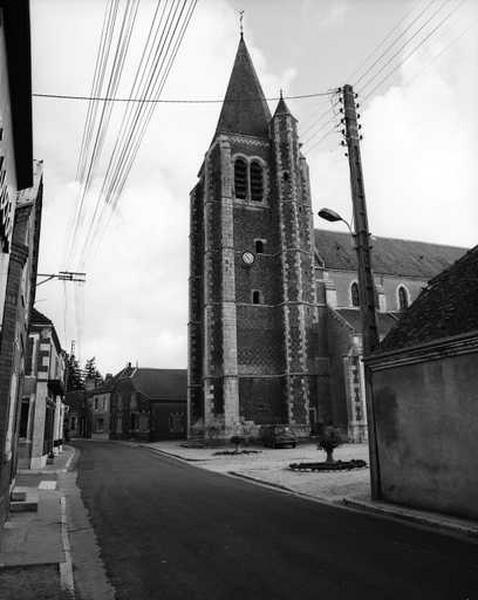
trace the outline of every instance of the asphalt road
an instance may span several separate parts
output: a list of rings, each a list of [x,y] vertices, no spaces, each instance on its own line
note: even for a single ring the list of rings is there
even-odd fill
[[[78,481],[83,499],[90,513],[108,575],[119,600],[207,600],[260,599],[309,600],[388,599],[473,600],[478,598],[478,546],[407,525],[319,504],[197,468],[170,458],[161,457],[145,449],[118,444],[89,442],[74,444],[81,450]]]

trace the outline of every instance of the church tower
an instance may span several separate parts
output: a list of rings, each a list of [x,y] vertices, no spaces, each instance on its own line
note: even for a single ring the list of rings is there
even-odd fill
[[[207,425],[224,421],[224,435],[229,435],[241,418],[259,425],[281,423],[287,424],[299,434],[308,434],[311,420],[322,416],[320,400],[317,396],[317,349],[318,313],[314,269],[314,245],[311,202],[307,164],[300,150],[296,122],[282,96],[272,117],[245,43],[242,34],[216,131],[199,173],[199,181],[191,192],[188,381],[188,431],[199,421]]]

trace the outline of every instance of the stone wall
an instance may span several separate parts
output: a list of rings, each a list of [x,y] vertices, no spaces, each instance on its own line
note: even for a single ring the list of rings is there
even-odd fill
[[[383,498],[392,502],[455,515],[470,519],[478,519],[478,405],[476,391],[478,387],[478,331],[470,335],[449,339],[402,351],[379,355],[370,360],[375,411],[380,486]]]

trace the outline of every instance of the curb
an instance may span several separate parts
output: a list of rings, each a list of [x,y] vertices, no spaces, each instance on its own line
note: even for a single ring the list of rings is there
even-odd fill
[[[67,527],[66,504],[66,498],[63,494],[60,499],[61,509],[61,535],[64,553],[65,555],[65,561],[59,564],[60,578],[61,588],[70,594],[71,598],[75,598],[73,571],[70,543],[69,542]]]
[[[321,504],[330,507],[362,514],[367,513],[371,516],[384,519],[405,522],[420,527],[424,527],[433,532],[460,538],[473,543],[478,543],[478,525],[470,527],[460,523],[434,517],[432,515],[416,513],[396,505],[381,505],[357,499],[344,497],[340,500],[331,500],[325,497],[319,497],[304,493],[273,482],[269,482],[235,471],[211,471],[218,474],[244,480],[254,484]],[[201,459],[190,460],[181,456],[141,444],[137,445],[156,454],[176,459],[187,464],[201,468],[198,462],[205,462]]]
[[[187,458],[183,456],[175,454],[156,448],[150,446],[146,444],[138,444],[135,446],[149,450],[151,452],[159,454],[168,457],[172,457],[179,460],[183,461],[187,463],[209,462],[214,459],[209,458],[199,459],[191,458]]]
[[[441,533],[456,535],[463,537],[474,543],[478,543],[478,524],[475,526],[470,526],[444,518],[434,517],[433,515],[420,513],[393,504],[389,505],[380,504],[358,499],[350,498],[343,498],[342,502],[345,506],[359,510],[363,512],[368,512],[388,518],[405,521],[425,526]]]

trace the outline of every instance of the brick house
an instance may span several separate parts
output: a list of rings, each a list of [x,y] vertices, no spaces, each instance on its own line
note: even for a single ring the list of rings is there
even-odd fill
[[[378,464],[377,475],[381,495],[384,500],[478,520],[478,245],[432,280],[381,343],[379,350],[371,355],[367,362],[370,369],[375,418],[375,432]]]
[[[168,369],[136,368],[126,376],[118,379],[113,386],[110,398],[110,439],[127,439],[131,438],[148,441],[171,439],[183,439],[186,434],[187,378],[187,371],[180,369]]]
[[[228,437],[242,420],[257,426],[285,422],[300,436],[308,436],[318,423],[331,420],[354,441],[364,441],[368,435],[365,409],[356,258],[350,235],[314,229],[307,162],[301,150],[296,121],[282,97],[271,115],[244,40],[241,36],[218,124],[190,197],[190,255],[188,347],[188,434],[199,425],[204,429],[218,422]],[[398,319],[399,312],[411,303],[428,280],[465,253],[465,249],[374,237],[373,261],[380,333],[382,337]]]
[[[31,56],[29,4],[28,0],[19,0],[15,2],[0,2],[0,229],[0,317],[1,329],[0,366],[0,525],[4,521],[9,505],[9,493],[14,484],[16,455],[16,428],[18,413],[18,394],[20,390],[26,325],[31,268],[30,249],[21,234],[30,209],[22,209],[17,216],[15,233],[15,208],[18,192],[33,187],[31,81]]]

